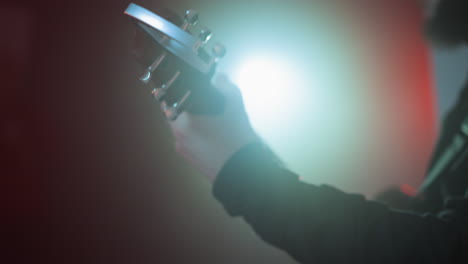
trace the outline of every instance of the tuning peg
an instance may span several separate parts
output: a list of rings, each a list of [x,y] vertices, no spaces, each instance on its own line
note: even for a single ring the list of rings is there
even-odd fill
[[[151,91],[152,94],[155,99],[159,101],[165,96],[169,88],[170,88],[180,75],[182,73],[179,71],[177,71],[168,81],[159,88],[156,88]]]
[[[197,11],[193,10],[187,10],[184,15],[184,22],[182,26],[180,27],[184,30],[187,30],[189,26],[193,26],[197,24],[199,19],[199,15]]]
[[[186,10],[184,17],[185,21],[191,25],[196,25],[199,19],[199,13],[195,10],[190,9],[192,10]]]
[[[151,92],[151,94],[154,96],[152,97],[158,101],[161,101],[164,96],[165,96],[167,92],[168,91],[162,88],[154,88]]]
[[[203,27],[200,31],[199,35],[199,39],[204,43],[205,43],[210,39],[212,35],[212,31],[209,29],[205,27]]]
[[[152,75],[152,73],[162,62],[166,57],[167,55],[167,53],[163,53],[148,67],[144,73],[144,74],[138,79],[144,83],[148,83],[151,79]]]
[[[179,102],[174,103],[173,105],[169,107],[164,101],[162,104],[162,106],[164,113],[168,119],[172,121],[177,119],[183,108],[183,107],[187,102],[191,94],[191,92],[190,90],[186,92]]]
[[[216,59],[217,60],[225,56],[226,52],[226,50],[225,46],[219,43],[217,43],[213,46],[212,50],[213,54]]]
[[[211,37],[212,35],[212,31],[209,29],[205,27],[202,27],[198,36],[199,38],[199,40],[194,47],[194,50],[198,51]]]

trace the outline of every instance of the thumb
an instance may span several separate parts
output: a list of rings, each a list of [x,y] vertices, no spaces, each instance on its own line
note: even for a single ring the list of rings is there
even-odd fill
[[[212,84],[214,88],[218,91],[224,96],[226,100],[228,105],[235,105],[239,106],[239,105],[243,108],[244,106],[241,92],[237,85],[234,84],[226,74],[222,73],[217,73],[212,79]]]
[[[225,73],[217,73],[212,79],[212,85],[219,91],[224,95],[227,95],[225,96],[236,94],[236,93],[240,95],[240,91],[238,87],[233,83]]]

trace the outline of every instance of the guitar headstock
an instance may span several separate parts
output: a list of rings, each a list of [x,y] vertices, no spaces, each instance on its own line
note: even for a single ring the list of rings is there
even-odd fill
[[[123,13],[131,17],[137,28],[135,39],[135,54],[137,59],[146,69],[139,80],[151,87],[151,93],[156,100],[161,103],[165,116],[171,120],[175,120],[181,112],[186,110],[197,113],[213,113],[222,111],[224,104],[222,96],[211,87],[210,80],[215,71],[217,61],[225,55],[225,48],[220,44],[213,44],[211,52],[207,52],[206,45],[212,34],[211,30],[202,27],[196,37],[190,32],[198,22],[199,16],[195,10],[187,10],[183,19],[171,12],[162,17],[138,5],[131,3]]]

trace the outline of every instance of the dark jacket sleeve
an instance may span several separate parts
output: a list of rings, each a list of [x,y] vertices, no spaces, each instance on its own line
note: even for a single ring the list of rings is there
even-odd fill
[[[299,181],[298,176],[283,167],[273,154],[260,143],[255,143],[246,146],[239,151],[224,165],[213,187],[213,194],[223,205],[231,216],[242,216],[252,227],[260,237],[269,243],[285,251],[301,263],[467,263],[466,227],[467,223],[466,213],[458,222],[439,218],[432,215],[420,215],[390,210],[385,205],[367,200],[361,195],[347,194],[328,186],[315,186]],[[463,205],[467,208],[465,199]]]

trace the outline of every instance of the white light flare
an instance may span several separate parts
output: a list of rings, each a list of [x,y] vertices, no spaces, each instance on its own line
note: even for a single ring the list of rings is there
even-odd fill
[[[300,114],[301,109],[304,105],[304,95],[303,90],[304,82],[301,78],[299,72],[295,70],[285,59],[271,56],[255,56],[247,59],[241,66],[235,75],[234,80],[241,90],[244,99],[246,110],[253,125],[261,134],[270,134],[270,129],[277,130],[279,126],[284,126],[285,121],[298,118],[296,115]]]

